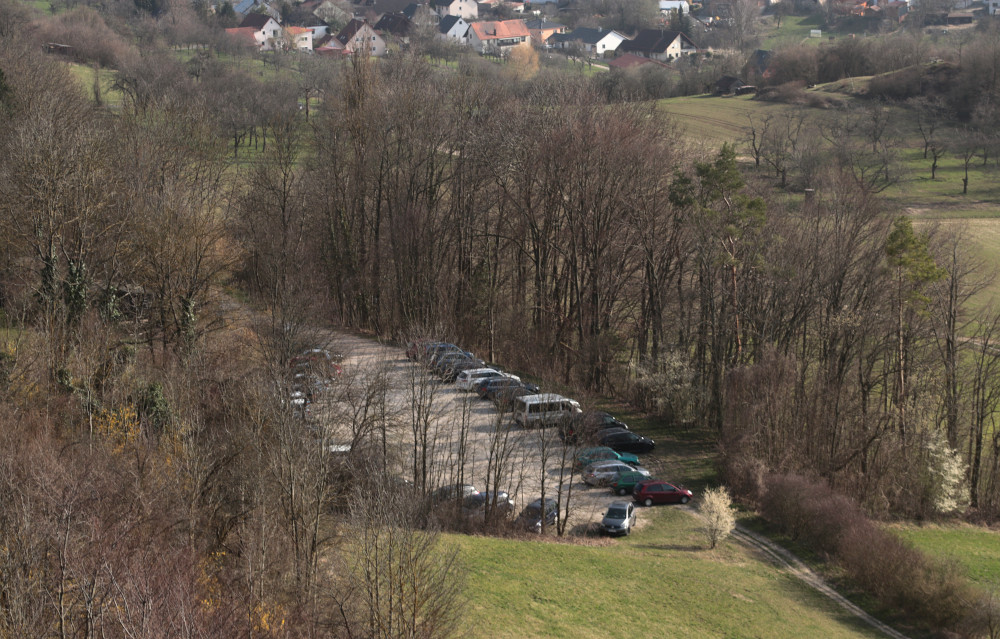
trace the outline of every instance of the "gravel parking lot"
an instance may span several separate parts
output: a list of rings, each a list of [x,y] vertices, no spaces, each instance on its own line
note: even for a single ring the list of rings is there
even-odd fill
[[[582,532],[595,522],[599,523],[610,502],[631,497],[616,497],[609,488],[588,487],[575,472],[570,478],[573,449],[564,447],[554,428],[525,430],[514,426],[508,416],[499,414],[491,402],[479,399],[476,393],[458,390],[454,384],[444,384],[428,373],[421,365],[408,360],[402,348],[383,345],[365,338],[338,334],[332,347],[345,354],[343,384],[354,385],[360,392],[380,370],[388,388],[387,409],[396,425],[390,436],[404,457],[404,477],[413,478],[414,451],[420,456],[421,446],[414,444],[413,422],[426,424],[428,490],[446,484],[465,483],[474,485],[477,489],[506,490],[517,504],[517,511],[540,496],[544,476],[546,497],[555,498],[561,473],[564,478],[563,496],[569,498],[570,509],[567,532]],[[638,526],[643,519],[641,508]]]

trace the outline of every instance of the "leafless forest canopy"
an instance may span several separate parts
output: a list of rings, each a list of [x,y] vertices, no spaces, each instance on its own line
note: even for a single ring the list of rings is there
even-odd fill
[[[6,2],[0,8],[0,497],[0,637],[445,636],[459,624],[459,571],[417,500],[400,499],[390,477],[412,474],[428,444],[420,428],[431,399],[415,381],[406,411],[387,414],[384,375],[360,377],[323,428],[349,433],[357,455],[339,457],[286,406],[289,362],[333,325],[394,341],[442,337],[554,384],[624,399],[679,429],[707,428],[719,441],[721,478],[746,503],[757,503],[768,475],[817,478],[878,516],[930,517],[955,511],[989,523],[1000,517],[1000,433],[994,424],[1000,397],[1000,313],[978,296],[994,269],[976,260],[962,235],[912,223],[881,198],[898,171],[879,105],[812,125],[795,115],[749,126],[772,141],[706,149],[687,138],[649,102],[611,100],[588,79],[545,72],[527,75],[464,57],[452,67],[434,67],[423,54],[382,60],[299,60],[297,73],[264,80],[221,41],[181,62],[171,50],[135,46],[87,8],[39,23]],[[120,104],[111,109],[99,83],[86,92],[61,61],[38,53],[39,34],[72,32],[92,63],[114,63]],[[138,22],[139,41],[180,44],[166,23]],[[993,151],[983,127],[969,131],[985,163]],[[389,431],[403,434],[410,447],[388,448]],[[997,87],[974,86],[978,105]],[[804,201],[782,189],[813,188]]]

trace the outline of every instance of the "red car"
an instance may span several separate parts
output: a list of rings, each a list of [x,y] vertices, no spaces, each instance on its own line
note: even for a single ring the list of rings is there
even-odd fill
[[[669,483],[657,480],[647,480],[636,483],[633,493],[633,497],[636,502],[648,506],[655,504],[674,503],[687,504],[694,495],[690,490],[681,488]]]

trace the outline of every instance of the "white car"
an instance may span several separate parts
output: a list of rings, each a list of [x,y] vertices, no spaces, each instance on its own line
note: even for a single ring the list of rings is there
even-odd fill
[[[486,379],[499,378],[511,378],[520,381],[519,377],[507,374],[492,368],[480,368],[463,371],[457,376],[455,384],[459,390],[472,391],[482,381]]]
[[[593,486],[605,486],[609,485],[618,477],[619,473],[628,472],[637,472],[649,478],[650,472],[644,468],[631,466],[622,462],[616,461],[593,463],[583,471],[583,479],[586,484]]]

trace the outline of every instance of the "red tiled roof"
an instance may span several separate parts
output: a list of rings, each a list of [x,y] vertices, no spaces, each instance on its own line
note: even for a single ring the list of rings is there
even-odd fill
[[[494,21],[475,22],[470,24],[471,29],[475,32],[477,38],[481,41],[512,38],[519,37],[531,37],[523,21],[519,20],[508,20],[492,22]]]
[[[259,30],[252,27],[238,27],[236,28],[226,28],[226,33],[255,46],[259,44],[255,35]]]
[[[630,53],[626,53],[608,62],[608,66],[614,68],[626,69],[648,64],[653,64],[666,67],[667,65],[655,60]]]

